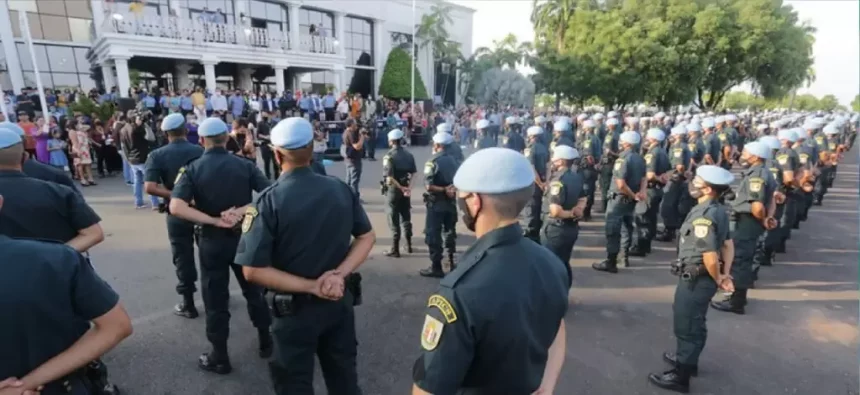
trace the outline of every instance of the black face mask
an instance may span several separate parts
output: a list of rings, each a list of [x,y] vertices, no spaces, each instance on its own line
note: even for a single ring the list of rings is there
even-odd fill
[[[697,199],[701,198],[704,194],[704,192],[700,189],[695,186],[693,182],[688,183],[688,191],[690,195],[693,199]]]
[[[478,212],[473,217],[470,213],[465,198],[458,198],[457,201],[458,206],[462,212],[462,216],[463,222],[467,229],[473,232],[475,231],[476,219]]]

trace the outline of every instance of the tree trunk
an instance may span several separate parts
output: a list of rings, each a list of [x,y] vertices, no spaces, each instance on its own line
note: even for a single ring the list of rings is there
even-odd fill
[[[559,112],[560,110],[561,98],[560,93],[556,93],[555,96],[555,112]]]
[[[789,112],[792,111],[794,102],[796,97],[796,94],[797,90],[795,89],[792,93],[792,95],[789,103],[788,110]]]

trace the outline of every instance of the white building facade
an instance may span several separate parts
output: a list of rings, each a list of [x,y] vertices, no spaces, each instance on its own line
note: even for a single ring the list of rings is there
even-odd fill
[[[391,49],[399,46],[409,50],[413,29],[413,3],[416,22],[438,2],[434,0],[320,0],[42,0],[0,0],[0,36],[4,57],[0,59],[0,88],[17,92],[26,86],[35,87],[34,70],[18,19],[26,12],[34,44],[37,66],[45,87],[60,88],[81,86],[87,89],[100,82],[107,90],[115,86],[121,96],[126,97],[134,79],[141,85],[179,90],[204,85],[208,88],[284,91],[289,89],[346,91],[352,85],[355,91],[376,96],[386,60]],[[472,17],[474,10],[448,3],[453,24],[448,28],[451,40],[460,43],[465,57],[472,52]],[[417,65],[428,93],[440,94],[436,79],[439,68],[434,64],[429,47],[419,48]]]

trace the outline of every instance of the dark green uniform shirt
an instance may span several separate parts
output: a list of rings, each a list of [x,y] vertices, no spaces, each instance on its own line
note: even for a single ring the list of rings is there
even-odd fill
[[[702,142],[704,146],[704,155],[710,155],[714,163],[715,164],[720,162],[722,151],[720,150],[721,144],[715,132],[710,134],[704,134],[702,138]]]
[[[198,158],[203,154],[204,150],[200,145],[192,144],[185,139],[174,141],[165,146],[152,151],[149,155],[146,162],[146,167],[145,182],[152,182],[163,185],[167,189],[172,191],[179,173],[180,169],[186,166]]]
[[[441,187],[447,187],[453,184],[453,179],[457,169],[457,165],[453,158],[443,152],[434,153],[431,157],[425,164],[424,169],[425,185],[433,185]],[[455,200],[449,197],[443,192],[430,192],[426,192],[431,195],[433,200],[432,207],[438,211],[447,211],[456,210]]]
[[[602,145],[603,156],[610,160],[615,159],[608,152],[613,152],[618,153],[619,148],[618,145],[620,134],[616,128],[607,134],[604,138]]]
[[[680,228],[679,253],[678,257],[683,263],[695,265],[704,263],[702,255],[707,252],[719,252],[725,240],[730,239],[729,224],[729,218],[725,208],[714,199],[710,199],[693,207]]]
[[[444,146],[444,152],[450,156],[454,159],[458,169],[461,163],[462,164],[465,159],[461,148],[459,144],[455,141],[448,145]]]
[[[644,160],[641,155],[632,149],[623,151],[613,165],[613,179],[623,179],[632,192],[637,193],[639,192],[641,180],[646,176],[646,165]],[[610,186],[610,192],[621,193],[616,183],[613,181]]]
[[[65,243],[77,236],[79,231],[99,223],[101,219],[77,192],[63,185],[30,177],[19,171],[0,170],[0,194],[4,199],[3,207],[0,211],[0,235],[17,238],[48,240]]]
[[[683,166],[684,170],[688,170],[691,158],[691,154],[687,147],[687,143],[683,141],[679,141],[678,143],[671,144],[669,151],[669,156],[670,164],[673,171],[679,166]]]
[[[573,140],[563,135],[557,136],[559,137],[554,137],[550,144],[549,149],[551,153],[555,148],[560,145],[565,145],[570,147],[575,148],[575,144],[574,144]]]
[[[62,170],[57,168],[37,161],[33,159],[27,159],[22,165],[22,171],[28,176],[41,180],[51,182],[69,187],[71,189],[76,193],[80,195],[80,192],[72,179]]]
[[[791,148],[785,147],[781,147],[777,152],[775,157],[777,161],[784,171],[790,171],[795,172],[795,177],[797,176],[797,172],[800,168],[800,160],[798,155],[796,151]]]
[[[526,143],[524,139],[521,134],[517,131],[508,131],[506,135],[502,139],[502,145],[506,148],[508,148],[516,151],[522,153],[526,147]]]
[[[415,161],[413,155],[401,146],[394,146],[383,158],[383,176],[397,181],[401,186],[408,187],[410,186],[412,175],[417,171]],[[399,188],[388,188],[388,195],[394,195],[401,196]]]
[[[270,267],[305,278],[315,279],[340,265],[348,252],[353,236],[359,236],[371,231],[372,227],[358,197],[353,194],[347,184],[334,177],[316,174],[307,166],[281,174],[275,183],[260,194],[246,214],[242,226],[243,233],[237,249],[236,264],[254,267]]]
[[[646,172],[654,172],[658,177],[672,169],[671,163],[664,149],[658,145],[655,145],[648,150],[644,157],[646,168]]]
[[[696,164],[701,164],[704,157],[705,151],[705,146],[703,142],[702,138],[697,136],[687,142],[687,146],[688,150],[691,155],[691,160]]]
[[[541,180],[546,180],[547,166],[550,159],[550,154],[548,148],[540,142],[536,141],[528,145],[528,146],[524,151],[524,155],[529,162],[534,168]]]
[[[568,168],[566,170],[554,172],[548,188],[545,194],[546,208],[551,204],[556,204],[562,207],[563,210],[570,210],[575,207],[579,199],[587,196],[583,187],[583,179],[578,173]],[[550,210],[542,210],[548,216]]]
[[[593,133],[583,135],[578,148],[580,152],[580,156],[582,157],[584,161],[589,157],[594,161],[590,164],[596,164],[600,161],[601,155],[601,147],[599,138]]]
[[[540,386],[548,356],[548,352],[567,310],[569,285],[564,263],[549,250],[524,238],[522,229],[517,223],[486,233],[464,253],[456,269],[441,280],[438,292],[430,297],[421,335],[422,356],[417,359],[413,371],[413,379],[417,386],[432,394],[453,394],[462,389],[482,394],[530,394]]]
[[[798,157],[798,162],[800,170],[812,170],[815,166],[816,162],[815,147],[807,145],[805,142],[794,148],[794,150]]]
[[[753,220],[752,213],[752,204],[756,202],[762,203],[766,211],[778,186],[777,182],[773,177],[765,163],[754,165],[747,169],[744,169],[741,173],[741,180],[735,192],[735,198],[729,203],[738,222],[735,233],[750,232],[744,236],[757,237],[765,230],[758,220]],[[746,224],[754,224],[751,226],[746,226]]]

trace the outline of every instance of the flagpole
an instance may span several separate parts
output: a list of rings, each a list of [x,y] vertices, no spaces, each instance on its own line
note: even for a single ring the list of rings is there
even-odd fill
[[[416,0],[412,0],[412,23],[413,27],[411,47],[411,90],[410,98],[411,107],[410,105],[412,118],[414,123],[416,122],[415,117],[415,74],[416,44],[417,40],[416,35],[417,34],[416,27]]]
[[[7,107],[5,101],[5,93],[3,92],[3,88],[4,87],[0,86],[0,110],[4,116],[5,121],[7,122],[11,122],[11,119],[8,113]]]
[[[48,108],[46,102],[45,94],[39,70],[34,48],[30,29],[26,11],[20,11],[19,16],[20,26],[30,53],[31,60],[36,81],[41,108],[43,117],[45,120],[42,132],[47,133],[49,126],[47,115],[49,114]]]

